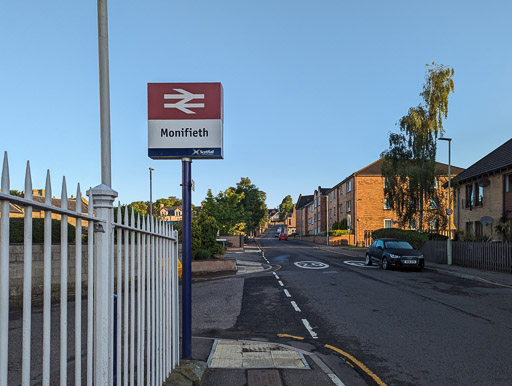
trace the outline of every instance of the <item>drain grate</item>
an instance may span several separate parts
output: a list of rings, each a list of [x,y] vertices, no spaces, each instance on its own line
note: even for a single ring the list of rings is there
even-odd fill
[[[278,370],[248,370],[247,374],[248,376],[248,386],[282,386],[281,378]]]

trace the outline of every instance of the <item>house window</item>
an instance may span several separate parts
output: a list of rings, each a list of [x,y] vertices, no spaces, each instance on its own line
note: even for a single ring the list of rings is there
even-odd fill
[[[480,221],[476,221],[475,224],[475,235],[476,237],[480,237],[483,236],[483,227],[481,222]]]
[[[483,187],[478,185],[479,184],[475,184],[475,191],[476,195],[475,200],[475,206],[482,206],[483,204],[484,189]]]
[[[430,209],[438,209],[439,205],[438,200],[436,199],[430,199]]]
[[[339,207],[340,217],[343,213],[343,207],[342,203],[340,203]]]
[[[391,219],[384,219],[384,228],[393,228],[393,220]]]
[[[417,230],[417,221],[416,219],[412,219],[410,220],[409,221],[409,229],[412,230]]]
[[[314,216],[314,220],[316,223],[317,219],[317,215],[315,212]]]
[[[389,188],[390,184],[389,185],[389,180],[386,176],[386,178],[384,178],[384,188]]]
[[[429,225],[431,230],[433,230],[437,231],[439,228],[439,223],[438,219],[431,219]]]
[[[474,229],[473,224],[475,223],[471,222],[466,222],[466,233],[469,235],[473,235],[474,233]]]
[[[505,175],[505,191],[507,192],[511,192],[512,190],[512,174],[508,174],[510,175]]]
[[[340,185],[339,190],[339,196],[342,196],[343,192],[343,185]]]
[[[389,199],[384,199],[384,210],[388,210],[392,209],[392,208],[389,202]]]
[[[351,212],[351,201],[347,201],[346,204],[347,209],[347,213]]]
[[[349,181],[348,180],[346,189],[347,193],[351,191],[351,181]]]
[[[333,198],[336,198],[336,190],[334,190],[333,193]]]
[[[439,179],[437,176],[434,180],[434,188],[437,189],[439,188]]]
[[[465,207],[468,208],[468,207],[470,208],[474,206],[474,201],[473,186],[471,183],[470,185],[466,185],[466,203]]]

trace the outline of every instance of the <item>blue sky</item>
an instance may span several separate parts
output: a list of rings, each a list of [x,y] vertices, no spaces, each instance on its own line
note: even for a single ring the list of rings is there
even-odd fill
[[[268,207],[276,207],[286,195],[311,194],[317,186],[330,187],[378,158],[387,145],[388,133],[397,130],[396,122],[419,102],[427,63],[434,62],[455,68],[455,93],[451,95],[445,136],[452,137],[452,164],[465,168],[512,137],[512,53],[510,49],[512,2],[504,1],[276,1],[118,1],[109,1],[109,36],[112,156],[112,184],[122,203],[149,199],[149,167],[153,167],[153,198],[181,195],[181,162],[177,160],[152,160],[147,157],[147,82],[222,82],[224,89],[224,160],[197,160],[192,163],[192,176],[197,186],[191,201],[198,206],[210,187],[216,194],[246,177],[267,194]],[[11,174],[11,189],[22,190],[26,160],[31,161],[34,188],[43,188],[47,169],[51,169],[53,192],[59,196],[62,176],[67,176],[69,194],[74,194],[78,181],[84,190],[101,182],[96,1],[34,1],[4,1],[0,6],[0,134],[0,152],[8,151]],[[440,142],[438,161],[447,163],[447,144]]]

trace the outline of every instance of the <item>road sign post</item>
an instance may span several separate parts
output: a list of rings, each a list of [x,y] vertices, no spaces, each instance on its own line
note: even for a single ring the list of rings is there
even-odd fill
[[[192,311],[191,263],[192,255],[191,243],[192,239],[191,224],[191,192],[192,188],[191,167],[192,159],[223,159],[223,91],[221,83],[148,83],[148,156],[153,159],[182,159],[182,203],[183,207],[182,232],[182,357],[189,360],[192,356],[192,341],[191,337]]]

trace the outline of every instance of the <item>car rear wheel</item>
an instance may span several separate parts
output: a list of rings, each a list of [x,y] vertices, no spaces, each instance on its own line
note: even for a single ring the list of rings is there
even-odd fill
[[[368,266],[372,265],[372,262],[371,258],[368,253],[366,255],[365,264]]]
[[[387,258],[384,257],[382,260],[382,267],[384,270],[388,270],[389,268],[388,262]]]

